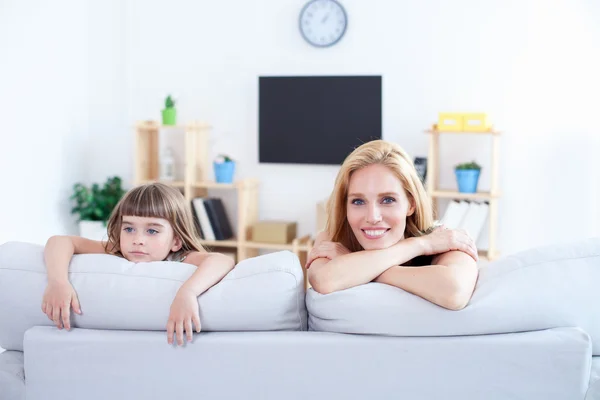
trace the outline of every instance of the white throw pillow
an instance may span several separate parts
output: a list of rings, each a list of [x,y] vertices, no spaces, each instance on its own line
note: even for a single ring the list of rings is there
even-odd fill
[[[137,264],[116,256],[101,254],[74,255],[71,262],[69,278],[79,297],[83,315],[72,314],[72,327],[104,329],[145,330],[165,330],[172,300],[180,286],[195,270],[195,266],[185,263],[166,261]],[[242,261],[220,282],[199,297],[200,317],[203,331],[241,331],[306,330],[307,324],[304,297],[303,274],[298,258],[290,251],[281,251]],[[0,347],[10,350],[22,350],[24,332],[35,325],[54,325],[41,310],[42,296],[48,281],[43,256],[43,246],[19,242],[9,242],[0,246]]]
[[[311,289],[307,294],[306,301],[309,314],[309,329],[319,331],[397,336],[442,336],[490,334],[540,330],[558,327],[580,327],[592,337],[594,355],[600,355],[600,237],[562,245],[541,247],[522,252],[491,263],[481,268],[476,288],[469,305],[461,311],[450,311],[393,286],[379,283],[370,283],[323,296]]]

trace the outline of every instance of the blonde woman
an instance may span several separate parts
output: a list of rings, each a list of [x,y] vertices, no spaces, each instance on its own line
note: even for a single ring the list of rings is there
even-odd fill
[[[44,251],[44,255],[48,276],[48,283],[43,297],[42,310],[59,329],[70,329],[70,312],[71,306],[75,313],[82,314],[77,294],[68,279],[68,268],[73,254],[109,254],[124,258],[132,262],[173,261],[189,263],[197,267],[196,271],[182,284],[171,305],[169,318],[166,325],[168,343],[173,344],[175,333],[178,344],[183,345],[185,332],[188,341],[192,340],[193,325],[199,333],[201,326],[197,297],[221,280],[234,266],[233,260],[223,254],[207,252],[202,246],[193,221],[193,217],[182,194],[176,189],[160,183],[152,183],[133,188],[122,198],[113,211],[108,222],[108,239],[105,243],[76,236],[53,236],[48,240]]]
[[[328,219],[326,229],[317,236],[314,247],[307,260],[308,278],[313,289],[324,294],[346,289],[373,281],[395,286],[450,310],[460,310],[468,304],[478,277],[477,250],[473,241],[464,231],[447,229],[442,226],[435,227],[432,206],[411,160],[405,151],[397,144],[377,139],[355,149],[346,159],[339,172],[327,206]]]

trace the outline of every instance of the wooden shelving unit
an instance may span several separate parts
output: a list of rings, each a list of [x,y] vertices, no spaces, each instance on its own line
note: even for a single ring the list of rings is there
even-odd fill
[[[223,189],[237,191],[237,229],[235,238],[228,240],[203,241],[204,245],[215,250],[227,248],[236,249],[237,262],[258,255],[259,249],[272,250],[289,250],[298,255],[302,264],[305,262],[307,253],[312,249],[313,241],[309,236],[294,239],[293,243],[285,244],[257,243],[250,240],[250,228],[258,219],[258,190],[259,182],[255,179],[244,179],[229,183],[218,183],[210,178],[210,163],[208,149],[208,140],[211,127],[204,123],[194,122],[186,125],[164,126],[155,121],[140,121],[135,126],[135,176],[134,185],[157,181],[159,176],[159,132],[163,129],[176,129],[184,132],[185,161],[184,159],[184,180],[163,182],[181,190],[191,208],[191,200],[196,197],[204,197],[208,195],[208,189]]]
[[[471,132],[439,131],[435,126],[425,131],[429,137],[429,146],[427,164],[427,175],[426,188],[428,193],[431,198],[437,214],[439,209],[438,199],[447,199],[486,201],[489,203],[489,228],[488,232],[489,238],[489,242],[487,251],[479,251],[480,257],[491,261],[499,257],[499,252],[497,246],[498,204],[501,194],[499,191],[498,172],[499,168],[499,143],[501,132],[493,129],[481,132]],[[438,188],[439,182],[439,141],[442,134],[447,135],[451,134],[466,135],[491,135],[492,141],[491,164],[491,175],[490,177],[491,187],[489,192],[465,193],[449,190],[441,190]]]

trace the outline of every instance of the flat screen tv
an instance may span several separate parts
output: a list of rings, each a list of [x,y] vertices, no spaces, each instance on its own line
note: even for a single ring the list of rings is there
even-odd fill
[[[381,76],[259,76],[259,163],[326,164],[339,165],[355,147],[372,140],[381,139],[382,129],[382,115]]]

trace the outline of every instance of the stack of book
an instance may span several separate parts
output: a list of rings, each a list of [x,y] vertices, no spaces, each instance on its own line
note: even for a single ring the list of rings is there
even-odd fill
[[[231,239],[233,235],[232,229],[221,199],[219,198],[207,198],[197,197],[192,200],[192,208],[197,228],[202,238],[210,241]]]
[[[481,242],[483,229],[487,220],[489,209],[489,202],[481,202],[460,200],[452,200],[448,206],[441,221],[448,229],[461,229],[466,231],[475,242]]]

